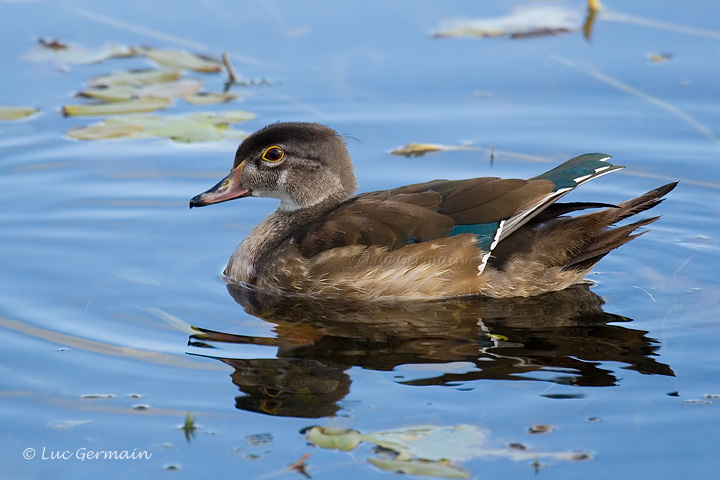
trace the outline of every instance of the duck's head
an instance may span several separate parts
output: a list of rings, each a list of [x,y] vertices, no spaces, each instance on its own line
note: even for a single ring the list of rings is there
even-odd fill
[[[281,200],[279,209],[289,211],[301,209],[323,204],[337,204],[350,197],[357,187],[351,160],[343,140],[333,129],[314,123],[288,123],[272,124],[248,136],[238,147],[232,169],[229,174],[213,187],[191,199],[190,207],[203,206],[249,196],[277,198]]]

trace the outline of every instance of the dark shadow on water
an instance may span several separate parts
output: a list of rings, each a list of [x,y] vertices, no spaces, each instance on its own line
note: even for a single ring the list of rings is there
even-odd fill
[[[316,418],[335,414],[341,407],[337,404],[349,393],[351,380],[346,371],[355,366],[371,370],[390,371],[401,365],[467,362],[461,373],[454,368],[427,370],[427,377],[399,382],[408,385],[444,385],[461,386],[473,381],[490,379],[543,381],[576,386],[612,386],[618,383],[617,373],[601,363],[616,362],[642,374],[674,375],[670,367],[654,360],[659,342],[646,336],[647,332],[626,327],[630,319],[602,311],[603,300],[585,285],[528,299],[499,300],[482,298],[420,303],[358,304],[313,301],[271,295],[240,285],[228,285],[229,292],[247,313],[275,325],[275,337],[256,337],[222,333],[200,328],[190,339],[189,345],[209,348],[207,356],[221,360],[235,369],[232,379],[244,395],[236,398],[236,408],[275,415]],[[229,344],[246,344],[278,347],[277,358],[221,358],[210,351],[219,344],[226,353]]]

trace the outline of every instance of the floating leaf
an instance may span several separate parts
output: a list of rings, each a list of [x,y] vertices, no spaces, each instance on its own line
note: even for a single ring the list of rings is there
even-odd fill
[[[101,47],[93,48],[87,48],[80,45],[68,43],[64,43],[57,40],[47,40],[41,39],[37,47],[33,49],[27,54],[26,58],[32,61],[53,61],[62,65],[80,65],[98,63],[112,58],[125,57],[131,57],[137,55],[136,51],[128,46],[111,44],[107,44]]]
[[[662,63],[673,59],[673,55],[668,53],[656,53],[648,56],[648,60],[651,62],[656,63]]]
[[[0,120],[18,120],[26,118],[33,115],[39,111],[37,109],[30,107],[6,106],[0,105]]]
[[[244,111],[232,111],[218,114],[206,112],[201,112],[171,117],[155,117],[154,121],[146,123],[144,133],[147,136],[166,137],[178,142],[191,143],[221,140],[225,138],[237,138],[247,136],[244,132],[227,129],[229,124],[250,120],[256,117],[253,113]]]
[[[150,84],[138,89],[137,94],[138,98],[177,98],[196,94],[202,86],[202,80],[191,78],[183,78],[174,81]]]
[[[302,475],[307,478],[311,478],[307,471],[307,467],[306,463],[305,463],[310,456],[310,453],[306,453],[305,455],[295,462],[288,467],[288,471],[294,471]]]
[[[391,431],[385,431],[369,434],[361,435],[353,430],[345,429],[324,429],[320,427],[314,427],[308,430],[308,438],[313,444],[327,448],[341,449],[337,445],[342,445],[346,451],[354,447],[358,441],[371,443],[397,454],[396,460],[403,461],[411,459],[419,459],[438,462],[447,461],[459,462],[482,457],[503,457],[516,461],[545,457],[570,460],[583,460],[592,459],[591,455],[585,452],[538,452],[516,443],[505,446],[489,446],[489,431],[470,425],[457,425],[455,426],[420,426]]]
[[[137,97],[137,88],[129,85],[114,85],[106,87],[93,87],[83,90],[78,93],[79,96],[91,98],[108,102],[116,102],[129,100]]]
[[[100,124],[81,128],[72,129],[68,134],[69,137],[80,140],[90,140],[107,139],[132,136],[134,134],[143,131],[144,127],[137,125],[114,125]]]
[[[532,36],[551,35],[579,30],[583,24],[583,14],[578,10],[574,10],[553,6],[534,6],[532,7],[520,8],[505,16],[472,20],[461,20],[445,22],[433,36],[438,38],[457,37],[496,37],[508,35],[513,38],[519,38]]]
[[[177,80],[181,74],[180,70],[146,69],[141,70],[120,71],[115,73],[93,77],[87,81],[88,85],[94,87],[123,85],[138,86],[170,81]]]
[[[450,427],[425,426],[408,428],[396,431],[380,432],[363,437],[366,441],[370,441],[384,448],[395,451],[403,457],[410,458],[419,458],[427,460],[446,460],[461,461],[470,459],[478,455],[476,454],[488,448],[483,446],[488,441],[489,433],[485,430],[469,425],[459,425]]]
[[[92,104],[80,105],[64,105],[62,111],[65,116],[87,116],[108,115],[132,113],[147,112],[163,109],[168,107],[173,103],[169,100],[164,98],[149,98],[145,99],[135,99],[111,103]]]
[[[419,459],[415,460],[404,460],[377,458],[369,458],[368,461],[377,467],[384,470],[412,475],[426,476],[455,479],[467,479],[471,478],[470,473],[463,469],[449,462],[441,461],[431,461]]]
[[[554,429],[555,428],[551,425],[541,424],[537,424],[532,426],[528,429],[528,433],[533,434],[544,434],[551,433]]]
[[[437,144],[419,143],[411,143],[393,150],[389,154],[410,157],[418,157],[426,154],[444,151],[463,150],[470,150],[471,148],[465,145],[455,146]]]
[[[328,449],[334,449],[342,451],[348,451],[354,449],[360,442],[362,438],[361,434],[356,431],[348,429],[343,429],[319,427],[316,426],[309,429],[307,433],[309,442],[314,445]]]
[[[184,96],[183,99],[189,103],[196,105],[205,105],[221,103],[226,103],[238,99],[237,95],[224,92],[204,92],[192,95]]]
[[[86,127],[72,129],[67,133],[70,138],[82,140],[94,140],[127,137],[137,138],[152,137],[159,137],[168,138],[178,142],[190,143],[221,140],[227,138],[240,138],[247,135],[243,132],[227,128],[231,124],[256,118],[253,113],[244,111],[230,111],[218,113],[201,112],[181,115],[167,116],[145,115],[128,115],[106,119],[99,123]]]
[[[196,94],[202,86],[202,81],[198,79],[186,78],[177,80],[151,84],[143,86],[119,85],[113,85],[105,87],[92,87],[81,91],[78,95],[110,102],[116,102],[129,100],[137,98],[143,99],[154,98],[161,98],[168,99],[188,96]]]
[[[191,70],[209,73],[218,73],[222,71],[223,65],[220,60],[210,57],[196,54],[181,50],[170,50],[156,49],[148,47],[137,49],[148,58],[153,61],[161,65],[172,68]]]
[[[68,50],[68,45],[63,43],[56,39],[46,39],[42,38],[38,41],[41,46],[50,50]]]
[[[228,110],[230,111],[221,112],[217,114],[205,113],[200,113],[196,115],[215,115],[218,120],[227,123],[233,123],[251,120],[257,117],[255,114],[251,112],[242,110]]]

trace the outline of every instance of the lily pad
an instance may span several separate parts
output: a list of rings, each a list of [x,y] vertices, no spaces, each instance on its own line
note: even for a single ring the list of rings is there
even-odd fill
[[[92,98],[108,102],[116,102],[130,100],[137,97],[137,88],[129,85],[113,85],[105,87],[93,87],[80,91],[77,96]]]
[[[348,451],[353,449],[359,444],[362,439],[361,434],[355,430],[318,427],[311,427],[307,433],[309,442],[317,446],[328,449],[333,449],[343,451]]]
[[[18,120],[26,118],[36,114],[39,110],[32,107],[7,106],[0,105],[0,120]]]
[[[36,47],[29,52],[26,56],[27,59],[33,61],[52,61],[62,65],[82,65],[102,62],[109,59],[122,57],[122,58],[135,56],[138,53],[132,48],[124,45],[108,44],[94,48],[90,48],[80,45],[72,43],[67,43],[56,40],[49,40],[41,39]]]
[[[198,79],[187,78],[176,80],[150,84],[142,86],[122,85],[114,85],[98,87],[93,87],[82,90],[78,95],[97,99],[109,102],[116,102],[134,99],[162,98],[169,99],[195,95],[199,91],[202,86],[202,81]]]
[[[437,38],[462,37],[493,37],[508,36],[516,38],[545,35],[553,35],[580,30],[582,28],[584,15],[582,11],[548,5],[520,8],[505,16],[472,20],[458,20],[445,22],[433,36]]]
[[[536,461],[540,458],[579,461],[593,459],[590,453],[581,451],[577,452],[565,451],[538,451],[516,443],[508,445],[493,445],[489,438],[490,432],[472,425],[458,425],[454,426],[420,426],[391,431],[385,431],[363,435],[356,431],[348,429],[330,429],[319,427],[313,427],[308,430],[308,440],[311,444],[325,448],[347,451],[364,442],[373,444],[381,448],[379,456],[370,458],[369,462],[380,468],[400,473],[447,478],[469,478],[469,474],[454,462],[461,462],[477,458],[504,458],[515,461]]]
[[[67,136],[80,140],[95,140],[127,137],[134,138],[157,137],[168,138],[178,142],[191,143],[221,140],[227,138],[241,138],[246,136],[246,132],[230,129],[228,125],[256,118],[253,113],[244,111],[230,111],[220,113],[202,112],[180,115],[169,115],[165,116],[151,115],[129,115],[105,119],[100,123],[70,130]]]
[[[121,71],[109,74],[94,77],[88,80],[87,84],[93,87],[128,85],[133,86],[138,86],[172,81],[180,78],[181,72],[178,70],[152,69]]]
[[[142,47],[137,50],[156,63],[166,67],[210,73],[218,73],[222,71],[223,67],[222,62],[218,59],[181,50],[173,50],[157,49],[149,47]]]
[[[236,100],[240,96],[224,92],[203,92],[192,95],[184,96],[183,99],[187,102],[196,105],[208,105],[212,104],[225,103]]]
[[[173,103],[169,100],[164,98],[147,98],[145,99],[134,99],[109,103],[88,104],[78,105],[67,105],[63,106],[62,111],[65,116],[88,116],[109,115],[133,113],[148,112],[167,108]]]
[[[656,53],[648,55],[648,59],[650,62],[657,63],[661,63],[666,62],[672,60],[674,56],[672,54],[666,53]]]
[[[80,140],[90,140],[107,139],[132,136],[136,133],[143,131],[144,127],[139,125],[118,125],[98,124],[80,128],[73,129],[68,133],[68,137]]]
[[[404,460],[377,458],[369,458],[368,461],[377,467],[384,470],[412,475],[436,477],[454,479],[467,479],[471,478],[470,473],[460,467],[455,465],[450,462],[441,462],[429,461],[420,459],[416,460]]]
[[[528,429],[528,433],[533,434],[544,434],[551,433],[554,429],[555,428],[551,425],[541,424],[536,424],[532,426]]]
[[[385,448],[396,452],[403,458],[421,458],[427,460],[448,460],[461,461],[470,459],[488,448],[484,446],[488,439],[489,435],[487,431],[471,425],[459,425],[451,427],[425,426],[408,428],[396,431],[388,431],[367,435],[363,438]]]
[[[140,98],[178,98],[196,94],[202,86],[202,81],[194,78],[183,78],[174,81],[157,83],[144,86],[138,90],[137,95]]]

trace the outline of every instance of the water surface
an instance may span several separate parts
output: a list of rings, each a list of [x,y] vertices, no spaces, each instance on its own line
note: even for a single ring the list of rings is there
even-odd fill
[[[307,473],[314,478],[387,478],[390,474],[366,462],[378,456],[367,441],[348,453],[311,446],[304,431],[311,426],[346,428],[369,434],[424,425],[436,428],[466,425],[485,433],[485,448],[501,450],[514,443],[538,454],[537,459],[475,454],[456,462],[475,478],[559,478],[711,478],[720,466],[717,436],[720,373],[716,364],[720,291],[717,284],[720,130],[717,85],[720,12],[714,2],[608,2],[588,41],[580,31],[525,39],[431,38],[443,20],[503,16],[522,2],[471,5],[405,1],[331,5],[321,2],[175,2],[171,6],[145,2],[0,2],[4,69],[1,104],[37,106],[42,112],[29,120],[0,123],[1,258],[0,321],[5,341],[2,353],[2,478],[172,476],[179,478],[297,478],[300,473],[286,468],[308,453]],[[67,139],[68,129],[96,122],[99,118],[63,118],[58,111],[92,75],[149,65],[141,57],[66,68],[25,58],[40,36],[91,46],[112,43],[186,49],[215,56],[226,50],[244,79],[270,79],[271,86],[233,87],[243,101],[200,108],[179,102],[166,113],[247,109],[258,117],[235,128],[251,131],[278,120],[318,121],[346,134],[362,192],[432,179],[489,175],[528,178],[582,152],[605,151],[628,169],[583,186],[571,200],[618,202],[679,178],[682,183],[654,213],[663,215],[646,235],[606,257],[589,277],[595,285],[525,302],[454,302],[361,309],[288,303],[225,287],[219,275],[233,249],[250,229],[276,206],[273,200],[249,199],[188,212],[187,200],[217,182],[231,166],[235,140],[185,145],[162,139],[81,142]],[[151,458],[135,460],[42,459],[44,452],[147,451]],[[388,152],[411,141],[475,147],[412,158],[390,156]],[[223,75],[194,74],[210,89],[222,89]],[[540,454],[550,452],[583,452],[585,460],[569,460]],[[188,441],[181,428],[189,411],[198,427]],[[531,436],[527,429],[538,424],[553,425],[552,433]],[[649,61],[657,52],[673,55],[667,62]],[[563,4],[584,14],[581,1]],[[35,449],[34,459],[22,458],[27,448]]]

